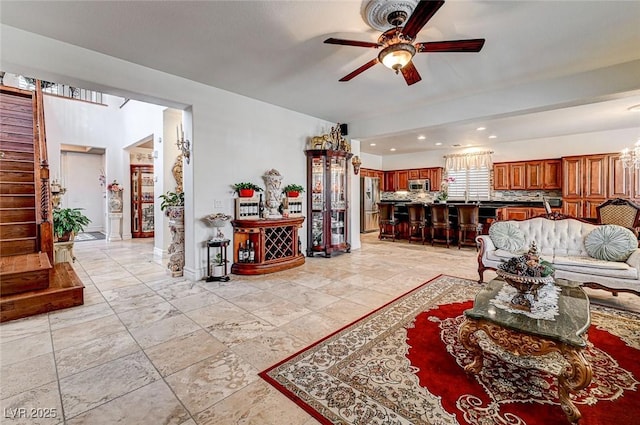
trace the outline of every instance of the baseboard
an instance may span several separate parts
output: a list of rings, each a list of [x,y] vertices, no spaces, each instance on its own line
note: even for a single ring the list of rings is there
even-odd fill
[[[164,259],[166,258],[166,250],[156,247],[154,247],[153,252],[153,261],[159,264],[162,264]]]
[[[183,277],[191,281],[195,281],[200,280],[204,277],[200,269],[193,269],[185,267],[184,269],[183,267]]]

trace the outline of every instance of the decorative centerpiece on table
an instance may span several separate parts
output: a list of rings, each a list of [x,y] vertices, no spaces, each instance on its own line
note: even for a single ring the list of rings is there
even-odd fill
[[[511,300],[512,307],[520,310],[531,311],[532,302],[538,300],[538,289],[546,284],[555,282],[553,275],[555,270],[549,262],[542,260],[539,255],[535,241],[532,241],[529,251],[525,255],[511,258],[506,262],[499,265],[496,273],[505,280],[505,282],[516,289],[517,293]]]
[[[217,241],[226,240],[225,236],[221,230],[225,226],[228,221],[232,219],[232,216],[221,213],[217,213],[213,214],[210,214],[204,217],[203,219],[209,226],[217,229],[217,233],[208,240],[213,241]]]

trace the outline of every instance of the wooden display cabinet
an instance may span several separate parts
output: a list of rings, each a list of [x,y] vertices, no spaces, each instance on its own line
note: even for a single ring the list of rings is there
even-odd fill
[[[307,185],[309,189],[307,201],[307,209],[309,217],[309,222],[307,228],[307,257],[322,253],[329,258],[334,252],[350,252],[349,213],[349,185],[350,181],[349,168],[349,160],[352,156],[351,152],[330,150],[307,150]]]
[[[298,231],[304,221],[304,217],[278,219],[236,220],[231,221],[234,230],[233,243],[233,263],[230,271],[235,274],[246,275],[254,275],[270,273],[284,270],[304,264],[305,260],[304,256],[300,251]],[[241,251],[250,246],[253,253],[252,261],[241,259]]]
[[[154,236],[154,177],[152,165],[130,165],[131,175],[131,217],[132,237],[137,238],[145,238]]]

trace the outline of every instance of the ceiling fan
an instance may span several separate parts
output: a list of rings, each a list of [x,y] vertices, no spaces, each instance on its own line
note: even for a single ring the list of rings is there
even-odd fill
[[[389,68],[395,70],[396,74],[401,72],[407,84],[411,85],[420,81],[421,77],[412,61],[413,56],[417,53],[440,52],[480,52],[486,39],[472,39],[414,43],[416,35],[433,16],[444,3],[444,1],[428,1],[420,0],[407,20],[407,11],[399,10],[391,12],[387,17],[387,22],[395,27],[380,34],[377,43],[364,41],[350,40],[331,38],[326,39],[323,43],[372,48],[382,48],[378,56],[339,80],[343,82],[350,80],[371,67],[381,62]]]

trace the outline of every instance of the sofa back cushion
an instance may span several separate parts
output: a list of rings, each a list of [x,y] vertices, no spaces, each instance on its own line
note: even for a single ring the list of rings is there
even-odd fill
[[[551,256],[555,255],[568,256],[588,256],[584,243],[586,236],[594,229],[599,226],[573,219],[550,220],[543,217],[537,217],[531,219],[520,221],[507,221],[507,223],[513,223],[523,232],[525,239],[525,246],[529,246],[533,240],[535,241],[542,256]]]
[[[629,257],[638,247],[638,240],[631,230],[621,226],[615,225],[602,225],[590,232],[585,239],[585,248],[590,256],[600,260],[618,262],[626,261]]]
[[[525,237],[523,232],[512,222],[507,221],[505,222],[496,222],[491,225],[489,229],[489,235],[495,246],[499,249],[514,253],[522,251],[525,247]]]

